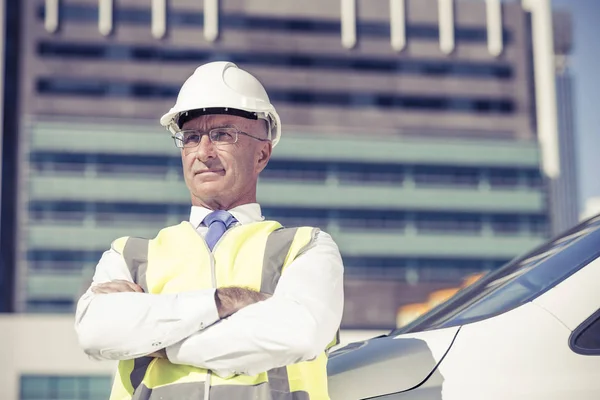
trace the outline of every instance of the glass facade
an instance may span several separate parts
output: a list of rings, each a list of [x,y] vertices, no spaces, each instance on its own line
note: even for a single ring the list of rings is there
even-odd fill
[[[407,50],[399,52],[391,48],[387,3],[380,3],[381,22],[357,18],[358,45],[350,51],[342,46],[339,9],[332,10],[315,1],[305,5],[325,12],[313,17],[282,7],[263,12],[260,4],[247,5],[249,12],[221,3],[218,39],[209,43],[202,34],[204,15],[200,10],[170,1],[166,10],[167,34],[159,39],[153,39],[151,7],[124,0],[113,4],[113,30],[106,37],[98,31],[98,4],[60,1],[56,33],[44,29],[45,2],[23,1],[24,24],[35,28],[23,30],[20,101],[18,196],[23,201],[18,210],[16,308],[22,312],[73,312],[74,301],[89,282],[93,268],[114,239],[123,236],[153,237],[160,228],[188,219],[189,197],[182,178],[180,157],[167,133],[155,121],[172,104],[186,75],[201,63],[227,59],[250,71],[263,81],[283,120],[284,136],[259,181],[258,198],[265,216],[289,226],[312,225],[333,234],[346,264],[346,279],[357,288],[364,279],[398,283],[398,291],[410,293],[397,302],[421,301],[428,291],[457,284],[466,275],[497,267],[546,239],[549,225],[545,182],[539,171],[540,154],[534,133],[529,131],[529,97],[518,88],[528,87],[527,60],[521,47],[520,7],[506,4],[512,17],[503,22],[503,43],[507,57],[488,54],[485,4],[475,3],[463,11],[473,15],[456,19],[454,54],[440,53],[438,20],[422,9],[423,18],[406,21]],[[350,307],[377,307],[376,290],[346,299]],[[393,318],[379,321],[352,320],[353,326],[393,324]],[[420,0],[410,7],[430,7]],[[389,303],[390,310],[402,304]],[[421,283],[424,291],[413,290]]]
[[[105,400],[110,396],[111,380],[111,376],[80,376],[22,375],[20,379],[20,400]]]
[[[481,97],[459,97],[404,95],[379,93],[314,91],[296,89],[282,90],[275,89],[270,91],[269,96],[272,101],[282,104],[317,106],[327,106],[361,108],[367,107],[385,109],[423,110],[445,112],[453,111],[458,112],[508,115],[514,111],[514,102],[510,99],[500,99]],[[126,82],[54,77],[37,79],[37,92],[42,95],[61,95],[84,96],[108,98],[118,97],[125,98],[140,98],[147,99],[176,98],[180,87],[175,86],[156,84],[148,82]]]
[[[314,143],[310,136],[291,132],[278,147],[259,182],[259,199],[266,217],[278,220],[288,226],[317,226],[334,235],[338,241],[345,261],[347,278],[407,281],[417,275],[420,282],[452,283],[471,273],[496,268],[529,246],[545,238],[548,221],[542,205],[541,176],[535,160],[535,150],[514,166],[508,159],[475,164],[473,156],[465,156],[461,161],[445,162],[435,153],[423,155],[423,159],[414,160],[415,150],[400,154],[410,142],[389,140],[386,147],[399,149],[394,158],[380,158],[381,145],[371,142],[372,152],[365,146],[360,135],[343,135],[320,143],[322,147],[333,146],[339,151],[336,158],[316,156],[305,144]],[[96,124],[83,127],[68,121],[40,120],[30,128],[31,145],[29,155],[31,179],[27,211],[29,224],[26,257],[28,276],[26,308],[29,312],[72,312],[75,299],[85,285],[81,277],[82,268],[90,272],[112,240],[122,235],[152,236],[162,227],[188,219],[189,203],[181,171],[181,162],[167,134],[149,126],[121,125],[118,131],[109,125]],[[520,145],[468,141],[465,146],[480,146],[477,156],[486,151],[494,152],[500,146],[516,146],[504,157],[514,157]],[[509,196],[502,207],[491,207],[487,199],[468,205],[476,196]],[[430,150],[445,145],[443,140],[411,140],[411,145]],[[379,191],[385,194],[388,204],[365,205],[361,197],[368,199]],[[458,241],[447,248],[427,249],[434,243],[448,240]],[[513,197],[534,195],[522,208]],[[165,193],[164,201],[149,199],[144,193]],[[462,196],[456,205],[445,204],[445,196]],[[68,143],[80,143],[77,149],[58,150]],[[101,192],[103,196],[89,195],[84,185]],[[129,195],[122,190],[130,185],[140,188]],[[506,241],[505,250],[492,251],[499,243]],[[344,195],[345,189],[354,193],[354,199]],[[178,189],[169,195],[165,185]],[[378,251],[373,241],[385,244]],[[130,143],[136,151],[123,150]],[[491,251],[478,251],[477,247],[487,247]],[[326,198],[311,192],[326,192]]]
[[[296,52],[275,52],[256,51],[252,52],[222,51],[217,53],[213,51],[189,48],[168,48],[156,46],[128,45],[101,43],[69,42],[62,41],[58,43],[45,40],[37,43],[37,54],[46,59],[66,58],[76,60],[97,60],[180,63],[191,62],[202,63],[225,59],[235,63],[252,66],[281,67],[304,70],[324,70],[383,73],[419,76],[453,77],[507,80],[513,76],[513,70],[510,64],[502,61],[495,63],[475,61],[432,60],[415,58],[403,59],[384,58],[376,56],[367,58],[354,56],[350,54],[343,57],[323,54],[300,54]],[[176,96],[178,88],[174,88]]]

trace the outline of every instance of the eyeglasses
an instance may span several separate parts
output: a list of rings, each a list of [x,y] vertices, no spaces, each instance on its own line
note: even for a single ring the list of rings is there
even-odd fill
[[[172,134],[175,144],[179,148],[192,148],[198,146],[201,141],[203,135],[208,135],[211,142],[216,145],[231,144],[237,143],[240,134],[247,136],[260,141],[269,141],[269,139],[260,138],[239,130],[234,127],[218,127],[212,129],[207,132],[203,132],[198,130],[182,130]]]

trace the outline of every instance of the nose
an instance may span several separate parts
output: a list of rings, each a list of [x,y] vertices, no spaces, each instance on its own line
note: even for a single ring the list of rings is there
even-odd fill
[[[205,161],[216,157],[215,148],[214,144],[210,140],[207,134],[203,134],[201,138],[199,144],[195,147],[196,154],[196,158],[200,161],[204,162]]]

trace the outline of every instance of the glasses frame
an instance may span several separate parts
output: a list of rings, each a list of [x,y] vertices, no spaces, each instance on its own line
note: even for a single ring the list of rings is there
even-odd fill
[[[200,143],[204,135],[208,135],[211,144],[221,146],[234,144],[238,142],[240,134],[244,135],[259,141],[268,142],[271,140],[262,138],[261,138],[240,130],[240,129],[234,126],[225,126],[223,127],[216,127],[207,131],[203,131],[194,129],[183,129],[173,133],[171,135],[176,147],[182,149],[188,149],[197,147]],[[212,132],[217,131],[221,131],[223,130],[227,130],[231,133],[235,133],[235,140],[232,142],[225,142],[213,141]],[[186,146],[183,141],[183,138],[186,132],[191,132],[198,133],[200,137],[199,141],[195,144]]]

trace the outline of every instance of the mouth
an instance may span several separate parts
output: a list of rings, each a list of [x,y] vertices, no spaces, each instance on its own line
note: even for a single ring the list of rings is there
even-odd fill
[[[223,175],[225,174],[225,170],[221,168],[222,169],[211,169],[195,171],[194,174],[195,175]]]

